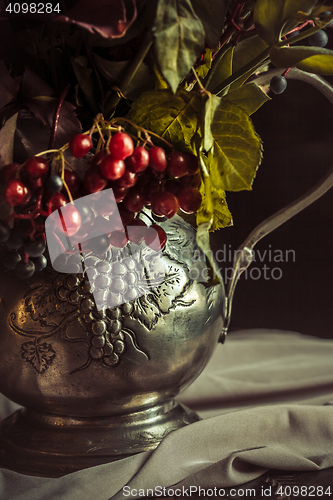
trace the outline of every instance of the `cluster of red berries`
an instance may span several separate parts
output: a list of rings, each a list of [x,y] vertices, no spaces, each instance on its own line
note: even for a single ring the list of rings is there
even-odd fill
[[[94,156],[82,180],[77,175],[74,171],[65,169],[62,176],[51,174],[49,160],[36,156],[28,159],[23,165],[12,163],[3,167],[1,174],[4,185],[3,197],[9,206],[14,208],[14,213],[8,218],[14,218],[14,226],[11,230],[7,223],[0,222],[0,243],[5,243],[9,250],[3,259],[4,266],[15,271],[20,278],[28,278],[34,274],[35,270],[41,270],[48,264],[44,254],[46,248],[45,229],[45,220],[51,214],[69,203],[68,191],[74,200],[89,195],[89,205],[78,204],[79,208],[74,204],[66,207],[66,232],[76,244],[86,241],[85,246],[96,253],[104,253],[111,245],[120,248],[124,247],[128,241],[139,244],[143,241],[156,250],[164,247],[167,235],[157,223],[150,226],[156,231],[151,231],[138,216],[143,207],[148,206],[157,217],[172,218],[180,209],[187,213],[195,213],[201,205],[201,196],[198,190],[201,182],[197,157],[189,153],[181,153],[173,149],[168,155],[163,148],[151,145],[147,147],[140,145],[135,146],[131,137],[123,132],[117,132],[109,140],[106,147]],[[71,139],[68,146],[73,157],[82,158],[92,147],[91,135],[79,134]],[[117,208],[119,212],[123,227],[101,236],[101,228]],[[100,191],[112,188],[113,195],[109,203],[99,202],[97,195]],[[64,230],[63,226],[55,228],[55,232]],[[156,232],[159,239],[158,246],[156,242]]]
[[[85,190],[89,193],[94,193],[107,188],[113,189],[117,202],[123,201],[123,205],[129,212],[137,213],[145,206],[150,206],[152,211],[155,215],[170,218],[176,214],[179,208],[187,213],[194,213],[199,209],[202,199],[198,188],[201,182],[197,157],[190,153],[181,153],[173,149],[168,155],[162,147],[154,146],[148,150],[143,146],[135,147],[131,138],[127,133],[119,132],[112,137],[107,151],[102,149],[93,159],[89,168],[85,174],[83,181]],[[82,157],[86,151],[86,136],[82,135],[74,136],[69,144],[70,152],[77,157]]]

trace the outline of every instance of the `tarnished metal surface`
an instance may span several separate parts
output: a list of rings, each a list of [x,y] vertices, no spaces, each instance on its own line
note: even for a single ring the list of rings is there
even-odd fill
[[[161,223],[167,234],[167,243],[158,259],[142,243],[131,256],[110,249],[106,255],[86,257],[84,274],[60,274],[51,269],[36,275],[27,283],[19,282],[11,272],[2,272],[0,288],[1,305],[0,366],[0,392],[26,409],[3,422],[0,429],[0,465],[24,472],[52,476],[108,461],[155,447],[165,434],[199,418],[174,402],[173,398],[199,375],[212,355],[223,327],[221,312],[224,298],[222,285],[211,282],[209,267],[195,240],[195,231],[178,217]],[[106,307],[98,310],[94,301],[95,293],[100,293],[99,302],[105,296]],[[109,308],[110,294],[117,294],[117,306]],[[158,284],[161,274],[164,280]]]

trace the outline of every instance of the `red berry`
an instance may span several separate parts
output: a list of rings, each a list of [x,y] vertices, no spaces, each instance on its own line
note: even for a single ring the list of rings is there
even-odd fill
[[[198,172],[199,168],[199,162],[197,156],[191,153],[184,153],[185,156],[187,161],[188,169],[188,173],[189,175],[193,175]]]
[[[32,191],[37,192],[40,190],[41,190],[45,183],[44,179],[41,177],[36,178],[32,177],[28,177],[26,180],[27,183],[29,187]]]
[[[113,193],[115,197],[116,202],[119,203],[125,198],[129,190],[130,189],[126,188],[114,185],[115,186],[111,186],[113,190]]]
[[[186,213],[194,213],[200,208],[202,200],[202,196],[198,190],[192,187],[186,187],[178,196],[178,200],[180,208]]]
[[[45,176],[48,172],[49,170],[49,166],[48,161],[40,157],[31,157],[26,161],[25,165],[25,169],[28,174],[32,177],[36,178]]]
[[[24,186],[24,196],[22,200],[18,205],[23,206],[24,206],[30,201],[31,197],[31,193],[28,187]]]
[[[101,161],[106,155],[106,154],[105,150],[102,150],[94,156],[91,162],[91,168],[94,169],[99,169]]]
[[[58,193],[51,197],[51,198],[48,203],[49,213],[52,213],[53,211],[57,210],[68,203],[68,199],[62,193]]]
[[[122,248],[127,244],[128,240],[125,230],[121,230],[123,231],[116,231],[112,232],[109,238],[111,245],[112,246],[119,248]]]
[[[150,149],[149,154],[149,164],[152,169],[158,172],[162,172],[166,169],[167,165],[167,160],[165,152],[163,148],[154,146]]]
[[[145,199],[143,195],[132,188],[129,192],[125,198],[123,202],[125,207],[130,211],[133,212],[137,212],[141,211],[144,206],[145,202]]]
[[[121,132],[117,132],[111,139],[109,146],[109,150],[113,157],[119,160],[123,160],[128,157],[132,155],[134,148],[133,142],[131,138],[128,134]]]
[[[12,163],[5,165],[1,170],[1,172],[2,178],[4,182],[8,182],[14,178],[20,167],[20,164],[16,163]]]
[[[133,154],[126,159],[126,167],[132,172],[138,173],[143,171],[148,167],[149,163],[149,154],[147,150],[142,146],[141,146],[134,148]]]
[[[98,172],[95,171],[91,169],[88,169],[85,174],[84,176],[83,183],[85,188],[88,193],[93,193],[98,192],[105,188],[107,184],[107,180]]]
[[[113,196],[107,196],[107,197],[98,195],[96,202],[94,204],[94,209],[97,213],[99,215],[105,216],[112,215],[116,209],[117,206],[116,201]]]
[[[188,175],[181,178],[179,182],[180,186],[185,187],[192,187],[197,189],[200,187],[201,183],[201,176],[199,172],[198,172],[194,175]]]
[[[79,212],[74,205],[67,204],[65,209],[59,213],[59,218],[56,223],[59,230],[65,232],[69,237],[77,233],[81,226],[81,216]]]
[[[164,186],[165,190],[171,193],[175,196],[177,197],[180,193],[183,188],[181,183],[179,181],[175,180],[167,180]],[[183,179],[185,178],[187,177],[183,177]]]
[[[100,171],[105,178],[111,180],[116,180],[123,176],[125,172],[125,164],[123,160],[115,158],[113,155],[109,154],[102,159],[100,163]]]
[[[127,232],[129,241],[131,242],[139,245],[145,238],[147,229],[148,229],[145,223],[140,219],[135,219],[127,228]]]
[[[164,247],[166,243],[167,237],[165,232],[162,227],[156,224],[152,224],[146,231],[145,241],[146,245],[153,249],[153,250],[158,251]]]
[[[87,153],[88,153],[92,146],[92,141],[90,136],[83,134],[78,134],[71,138],[69,142],[69,149],[71,154],[76,158],[81,158]]]
[[[75,195],[79,190],[81,186],[81,181],[77,174],[73,171],[69,170],[65,170],[64,173],[64,178],[70,192],[73,197],[75,196]],[[62,190],[64,191],[62,192],[68,192],[66,191]]]
[[[188,174],[188,164],[186,155],[179,152],[175,150],[172,150],[168,156],[168,165],[167,169],[169,174],[170,175],[175,178],[179,178],[184,176]]]
[[[122,187],[126,187],[127,188],[131,187],[135,185],[137,180],[137,174],[133,172],[126,170],[125,169],[125,173],[122,176],[122,177],[118,179],[117,184],[118,185]]]
[[[179,208],[178,200],[173,194],[167,191],[163,191],[165,192],[155,194],[152,200],[151,205],[152,210],[156,215],[160,216],[162,215],[168,218],[172,218],[177,212]]]
[[[159,189],[160,187],[160,182],[156,179],[152,178],[143,186],[142,191],[142,193],[144,196],[146,204],[150,204],[153,196]]]
[[[26,186],[22,182],[17,179],[13,179],[9,181],[5,187],[3,196],[8,205],[12,207],[14,206],[28,203],[30,197],[30,193]]]

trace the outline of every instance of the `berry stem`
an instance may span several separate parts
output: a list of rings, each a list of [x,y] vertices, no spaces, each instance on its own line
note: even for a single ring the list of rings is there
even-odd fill
[[[291,38],[287,38],[287,40],[282,40],[276,44],[276,47],[280,48],[290,44],[294,44],[304,39],[321,30],[322,26],[318,25],[316,25],[311,28],[310,28],[303,32]],[[306,25],[314,22],[311,21],[307,22],[303,24]],[[330,15],[330,20],[333,20],[333,14],[331,17]]]
[[[65,160],[63,152],[61,150],[61,178],[64,186],[67,192],[70,202],[73,202],[73,199],[71,193],[65,180]]]
[[[194,67],[192,65],[192,71],[198,84],[200,88],[200,90],[202,94],[206,93],[207,95],[207,92],[200,79],[198,76],[198,75]]]
[[[151,146],[152,144],[150,140],[149,135],[151,135],[157,138],[162,141],[169,147],[173,150],[174,146],[166,140],[157,134],[147,130],[137,125],[129,119],[121,117],[114,118],[116,119],[111,120],[110,124],[117,123],[115,122],[122,121],[128,123],[132,126],[139,132],[143,132],[148,140]]]

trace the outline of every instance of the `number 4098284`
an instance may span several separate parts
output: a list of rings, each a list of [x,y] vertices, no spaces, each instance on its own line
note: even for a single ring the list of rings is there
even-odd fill
[[[52,3],[43,3],[9,3],[5,10],[11,14],[44,14],[61,13],[60,5],[58,2],[54,7]]]

